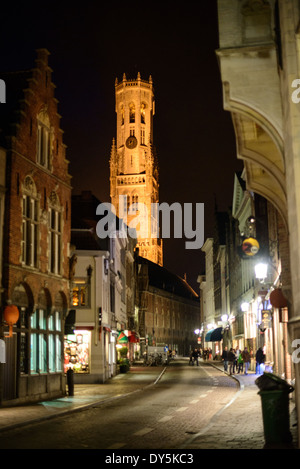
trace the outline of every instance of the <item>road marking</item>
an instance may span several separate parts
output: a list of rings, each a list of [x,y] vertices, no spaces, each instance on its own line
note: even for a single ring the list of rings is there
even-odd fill
[[[195,404],[200,401],[196,400],[193,400],[189,402],[191,403],[189,404]]]
[[[133,436],[142,436],[154,430],[152,429],[154,428],[151,428],[147,427],[143,429],[138,431],[139,432],[134,433]]]
[[[206,392],[209,393],[213,392],[213,389],[211,389]]]
[[[207,394],[203,394],[198,397],[203,398],[207,396]]]
[[[157,421],[160,422],[166,422],[172,419],[174,417],[172,416],[166,416]]]
[[[125,446],[125,443],[116,443],[107,448],[108,449],[117,449],[121,448]]]
[[[182,407],[178,409],[175,410],[178,412],[182,412],[186,410],[188,408],[186,407]]]

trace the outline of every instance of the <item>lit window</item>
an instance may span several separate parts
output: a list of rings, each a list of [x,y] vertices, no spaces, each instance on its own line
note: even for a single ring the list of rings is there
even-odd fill
[[[86,283],[75,282],[75,283],[72,290],[72,306],[77,307],[89,307],[89,285]]]

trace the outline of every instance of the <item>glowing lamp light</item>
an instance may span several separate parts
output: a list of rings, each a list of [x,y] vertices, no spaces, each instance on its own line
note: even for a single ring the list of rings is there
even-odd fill
[[[194,332],[195,334],[199,334],[200,333],[200,329],[196,329]]]
[[[12,337],[13,333],[13,325],[18,321],[19,317],[19,311],[16,305],[7,305],[4,310],[4,314],[3,314],[5,322],[8,324],[9,328],[9,333],[8,337]]]
[[[267,271],[268,267],[267,264],[263,263],[260,263],[255,266],[255,272],[256,278],[262,281],[267,277]]]
[[[249,307],[249,303],[245,302],[244,301],[241,305],[241,308],[242,312],[247,312]]]

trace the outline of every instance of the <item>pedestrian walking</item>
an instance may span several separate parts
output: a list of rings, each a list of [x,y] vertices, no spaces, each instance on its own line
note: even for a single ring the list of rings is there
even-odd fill
[[[234,370],[234,366],[235,354],[233,348],[230,348],[230,350],[228,354],[228,360],[229,370],[229,374],[232,375]]]
[[[193,365],[196,361],[198,367],[199,364],[198,361],[199,356],[199,352],[198,351],[196,347],[193,353]]]
[[[239,353],[239,349],[237,346],[236,349],[233,349],[233,352],[235,356],[233,368],[233,373],[235,373],[235,369],[237,372],[238,368],[238,361]]]
[[[238,374],[243,372],[243,365],[244,363],[241,351],[239,349],[239,355],[237,361],[238,370],[237,372]]]
[[[257,350],[256,355],[256,374],[261,374],[261,366],[264,362],[265,360],[265,355],[264,355],[262,347],[261,347]]]
[[[221,358],[222,358],[224,365],[224,372],[227,372],[228,370],[228,348],[229,347],[225,346],[223,351],[222,354]]]
[[[249,354],[248,350],[246,346],[242,353],[242,357],[245,365],[245,375],[249,374],[248,373],[248,371],[250,364],[250,352]]]

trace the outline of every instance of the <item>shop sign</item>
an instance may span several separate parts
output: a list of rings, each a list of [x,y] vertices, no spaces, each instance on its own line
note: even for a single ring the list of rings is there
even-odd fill
[[[262,318],[261,329],[266,329],[271,327],[271,312],[268,310],[263,310],[262,313]]]

